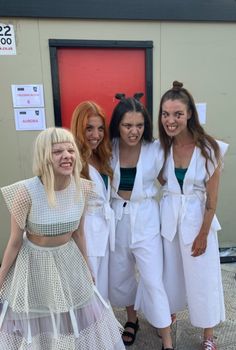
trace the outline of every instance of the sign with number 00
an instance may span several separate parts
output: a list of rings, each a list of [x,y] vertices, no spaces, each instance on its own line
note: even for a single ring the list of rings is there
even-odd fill
[[[5,24],[1,24],[0,22],[0,55],[16,55],[15,38],[13,25]]]

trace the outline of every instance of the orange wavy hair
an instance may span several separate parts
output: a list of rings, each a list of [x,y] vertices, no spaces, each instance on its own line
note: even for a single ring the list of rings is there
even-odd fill
[[[71,127],[72,134],[73,134],[76,141],[77,146],[79,150],[82,163],[82,168],[81,175],[86,178],[90,179],[89,175],[88,164],[93,151],[91,149],[86,139],[85,135],[86,127],[88,122],[88,118],[93,115],[99,116],[102,120],[104,125],[104,137],[103,139],[95,151],[100,163],[100,169],[101,173],[108,175],[112,180],[113,173],[110,164],[111,154],[111,147],[106,117],[104,111],[99,105],[92,101],[84,101],[77,106],[72,114]]]

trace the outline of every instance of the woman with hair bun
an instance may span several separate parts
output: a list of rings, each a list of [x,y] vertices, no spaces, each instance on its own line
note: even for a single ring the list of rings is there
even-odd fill
[[[213,336],[213,327],[225,319],[225,313],[217,235],[220,225],[215,215],[221,169],[224,155],[229,145],[215,139],[205,132],[199,121],[194,99],[188,90],[184,88],[182,83],[174,81],[171,89],[164,93],[160,102],[158,123],[160,140],[164,153],[164,165],[162,171],[163,193],[160,206],[161,210],[161,232],[164,244],[164,280],[172,313],[182,310],[188,305],[191,323],[197,327],[203,328],[203,335],[202,350],[216,350],[216,345]]]
[[[163,343],[163,349],[173,349],[170,331],[171,318],[167,296],[165,292],[162,279],[163,265],[163,255],[159,224],[159,208],[156,196],[158,192],[156,182],[163,163],[163,155],[159,142],[153,141],[151,120],[146,109],[140,101],[143,93],[138,93],[131,97],[126,98],[124,94],[116,94],[119,101],[113,112],[110,124],[110,137],[112,141],[113,149],[112,167],[114,172],[112,186],[112,207],[115,213],[116,225],[115,251],[110,254],[109,296],[112,305],[119,307],[126,307],[128,320],[124,327],[123,338],[124,344],[128,346],[133,344],[139,327],[139,323],[137,315],[138,310],[142,311],[149,323],[160,329]]]
[[[111,158],[111,147],[110,143],[106,117],[104,112],[100,106],[92,101],[83,101],[75,109],[72,116],[71,129],[80,152],[82,164],[82,176],[88,180],[92,180],[95,184],[97,196],[97,203],[93,202],[93,206],[97,204],[97,209],[92,212],[88,212],[85,216],[85,222],[84,224],[87,250],[88,260],[96,286],[104,299],[108,300],[108,275],[109,249],[114,250],[115,225],[114,220],[114,213],[110,206],[110,184],[113,174],[110,164]]]
[[[37,350],[125,350],[120,333],[121,328],[115,318],[111,308],[101,297],[94,284],[87,264],[86,247],[83,229],[83,218],[85,210],[91,211],[96,210],[88,204],[97,198],[92,182],[79,177],[82,167],[78,150],[72,134],[67,130],[60,128],[49,128],[39,133],[35,143],[33,171],[35,176],[2,188],[1,190],[11,215],[11,234],[5,251],[0,270],[0,350]]]

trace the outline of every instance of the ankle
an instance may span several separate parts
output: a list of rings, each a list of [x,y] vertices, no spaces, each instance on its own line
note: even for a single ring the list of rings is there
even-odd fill
[[[213,328],[205,328],[204,331],[203,336],[204,340],[211,339],[213,340]]]
[[[168,327],[162,328],[159,329],[161,336],[164,350],[165,349],[173,348],[172,347],[172,343],[171,330],[169,326]]]
[[[164,347],[164,345],[162,345],[162,349],[160,350],[173,350],[175,349],[171,346],[172,347]]]
[[[137,316],[135,317],[129,317],[128,315],[127,322],[131,322],[135,324],[136,323],[138,323],[138,317]]]
[[[214,341],[214,337],[212,336],[204,336],[203,339],[203,341],[209,340],[210,341]]]

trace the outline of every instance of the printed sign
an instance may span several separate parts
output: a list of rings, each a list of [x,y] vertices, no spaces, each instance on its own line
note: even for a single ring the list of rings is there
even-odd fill
[[[43,85],[12,85],[12,89],[13,105],[15,107],[44,107],[43,89]]]
[[[13,25],[5,24],[0,23],[0,55],[16,55],[15,37]]]
[[[45,113],[44,108],[28,108],[26,109],[16,109],[14,110],[15,116],[15,122],[16,130],[43,130],[46,128],[45,121]]]
[[[196,106],[197,110],[200,123],[201,124],[206,124],[206,110],[207,104],[205,103],[196,103]]]

